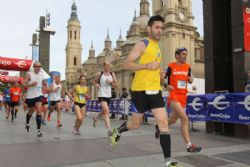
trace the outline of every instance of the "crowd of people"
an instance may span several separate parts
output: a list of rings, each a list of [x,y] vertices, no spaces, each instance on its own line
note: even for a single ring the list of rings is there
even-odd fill
[[[186,48],[178,48],[175,52],[176,61],[169,64],[165,71],[160,66],[162,57],[160,48],[158,44],[162,34],[164,19],[160,16],[152,16],[148,22],[148,37],[136,43],[134,47],[124,62],[124,68],[135,72],[131,89],[128,94],[126,88],[122,88],[122,93],[118,98],[127,98],[131,95],[131,102],[135,106],[136,112],[132,113],[131,118],[126,115],[122,115],[121,120],[126,120],[117,128],[112,128],[110,119],[115,118],[115,115],[110,115],[109,105],[112,98],[116,98],[115,89],[118,85],[115,73],[110,69],[110,62],[106,61],[103,64],[103,70],[97,72],[93,81],[93,85],[98,89],[98,99],[101,105],[102,111],[97,114],[93,117],[93,126],[96,127],[101,117],[104,121],[106,131],[112,147],[116,147],[123,133],[140,127],[142,122],[146,120],[144,116],[145,111],[151,111],[155,119],[156,124],[155,129],[155,138],[159,139],[165,160],[165,167],[171,167],[178,166],[178,163],[171,158],[171,145],[170,130],[169,126],[173,124],[180,118],[181,124],[181,131],[188,153],[200,152],[201,148],[194,145],[191,141],[188,129],[188,118],[185,112],[187,97],[187,84],[193,82],[191,66],[186,63],[188,52]],[[86,114],[86,103],[90,98],[88,86],[86,80],[86,76],[82,75],[79,78],[79,83],[72,88],[72,91],[68,92],[63,91],[60,75],[54,75],[52,84],[48,85],[47,80],[41,70],[41,65],[38,61],[33,64],[34,70],[27,73],[21,86],[17,81],[12,86],[8,83],[3,92],[3,98],[6,114],[6,119],[13,121],[17,118],[19,104],[22,100],[24,111],[28,110],[26,114],[25,129],[30,132],[30,119],[35,112],[36,125],[37,127],[37,137],[42,137],[43,133],[41,129],[41,125],[46,125],[47,121],[50,121],[54,111],[56,111],[56,125],[59,129],[63,126],[62,117],[62,107],[66,111],[74,111],[76,117],[73,126],[72,132],[76,135],[81,135],[80,131]],[[167,104],[172,110],[172,115],[168,118],[162,95],[162,90],[163,86],[169,93]]]

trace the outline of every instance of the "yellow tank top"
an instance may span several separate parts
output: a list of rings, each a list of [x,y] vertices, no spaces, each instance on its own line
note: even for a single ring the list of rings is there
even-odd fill
[[[85,95],[87,94],[88,88],[86,86],[82,87],[79,85],[77,85],[75,89],[76,89],[76,96],[74,97],[74,101],[78,103],[85,104],[86,102]]]
[[[161,90],[160,81],[160,69],[159,69],[155,71],[153,70],[144,70],[136,71],[135,74],[132,85],[132,91],[136,91],[153,90]],[[147,38],[143,39],[143,41],[146,46],[146,48],[142,55],[141,55],[139,60],[139,64],[145,64],[149,63],[153,61],[161,62],[161,52],[158,43]]]

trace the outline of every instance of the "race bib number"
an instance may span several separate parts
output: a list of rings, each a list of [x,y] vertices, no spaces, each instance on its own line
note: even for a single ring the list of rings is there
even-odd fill
[[[159,93],[159,90],[146,90],[146,94],[149,95],[154,95]]]
[[[86,97],[82,94],[80,94],[78,95],[79,99],[80,100],[84,100],[85,98]]]
[[[14,95],[17,96],[20,94],[18,92],[14,92]]]
[[[187,82],[186,81],[178,80],[177,88],[180,89],[186,89],[187,85]]]
[[[34,88],[38,91],[42,91],[42,87],[36,87]]]

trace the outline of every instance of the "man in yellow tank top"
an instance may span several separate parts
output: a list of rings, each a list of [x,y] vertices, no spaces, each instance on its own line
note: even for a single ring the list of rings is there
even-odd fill
[[[152,16],[149,20],[147,29],[149,37],[142,40],[138,42],[128,56],[124,63],[124,68],[128,70],[135,71],[135,74],[132,85],[132,101],[137,111],[136,113],[132,113],[131,119],[124,123],[118,128],[114,128],[112,135],[111,141],[111,145],[115,147],[120,138],[121,134],[122,133],[130,130],[139,128],[142,122],[143,117],[145,112],[149,109],[153,114],[157,124],[160,130],[160,142],[166,162],[165,167],[172,167],[177,165],[177,163],[171,159],[171,144],[169,131],[168,124],[168,120],[166,112],[164,107],[165,105],[162,97],[160,81],[161,81],[161,71],[160,67],[161,57],[161,52],[158,43],[161,37],[163,31],[163,27],[164,19],[160,16]],[[136,63],[138,59],[140,62]]]

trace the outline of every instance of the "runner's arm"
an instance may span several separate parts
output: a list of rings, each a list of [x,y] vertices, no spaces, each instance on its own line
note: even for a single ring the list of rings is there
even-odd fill
[[[147,68],[147,64],[138,64],[134,62],[140,57],[140,56],[144,51],[146,47],[144,43],[141,41],[137,43],[136,44],[128,56],[125,60],[123,65],[125,69],[133,71],[146,70]]]
[[[74,100],[76,89],[74,85],[73,89],[73,93],[72,91],[73,96],[72,98],[70,91],[69,93],[67,93],[69,98],[73,101],[74,101]]]
[[[112,72],[113,80],[113,82],[111,83],[113,87],[117,87],[118,85],[115,73]]]
[[[191,68],[189,68],[188,73],[188,77],[189,75],[188,80],[188,81],[190,84],[193,83],[193,78]]]
[[[100,76],[100,72],[97,72],[93,81],[93,85],[94,83],[95,87],[99,87],[100,86],[98,80],[99,82]]]
[[[26,73],[22,86],[25,87],[31,87],[34,85],[32,84],[28,84],[28,83],[30,79],[30,74],[28,73]]]

